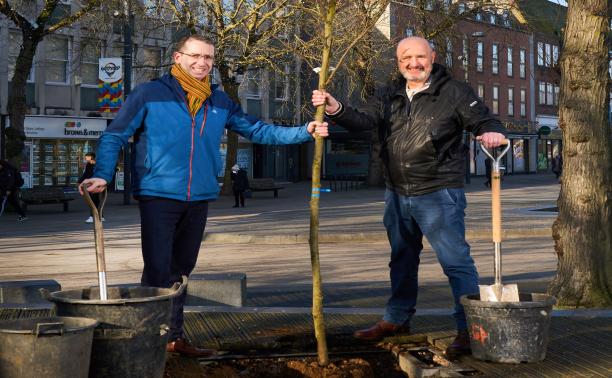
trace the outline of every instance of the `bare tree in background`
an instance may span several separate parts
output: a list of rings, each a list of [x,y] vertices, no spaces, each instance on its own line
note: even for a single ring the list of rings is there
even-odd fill
[[[15,63],[15,70],[10,83],[10,95],[8,101],[8,109],[11,126],[6,132],[7,139],[6,144],[7,158],[17,166],[20,161],[25,139],[24,122],[27,110],[26,97],[26,88],[27,80],[33,65],[34,56],[39,43],[47,36],[54,33],[63,27],[68,27],[98,8],[102,0],[90,0],[76,6],[76,11],[72,13],[70,5],[62,6],[58,0],[45,0],[40,8],[37,1],[32,2],[0,0],[0,13],[7,17],[10,22],[21,31],[21,47]]]
[[[607,0],[569,0],[561,63],[560,116],[559,124],[563,132],[563,171],[560,195],[558,200],[559,214],[553,225],[553,235],[558,261],[557,273],[550,287],[550,293],[558,298],[558,304],[575,307],[608,307],[612,305],[612,133],[608,118],[609,110],[609,78],[608,74],[609,52],[608,36],[610,32]]]

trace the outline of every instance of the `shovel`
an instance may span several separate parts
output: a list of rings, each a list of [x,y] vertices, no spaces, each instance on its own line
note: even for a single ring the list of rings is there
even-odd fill
[[[106,189],[100,193],[100,205],[99,210],[95,205],[86,187],[83,183],[81,186],[84,198],[90,208],[94,222],[94,229],[95,245],[98,274],[98,278],[100,297],[101,300],[108,300],[107,291],[106,271],[104,249],[104,240],[101,213],[107,198],[107,193]]]
[[[502,232],[501,231],[501,201],[500,197],[501,185],[500,162],[501,158],[506,154],[510,147],[509,141],[507,139],[501,144],[506,146],[496,159],[481,143],[481,149],[492,162],[491,176],[492,200],[492,236],[494,244],[494,278],[495,280],[493,285],[479,285],[480,297],[480,301],[501,302],[520,302],[518,288],[516,284],[511,284],[503,285],[501,275],[502,268],[501,251]]]

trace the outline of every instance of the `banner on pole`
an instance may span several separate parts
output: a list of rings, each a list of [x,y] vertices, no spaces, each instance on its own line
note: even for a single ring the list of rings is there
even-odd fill
[[[123,77],[122,58],[99,58],[98,93],[98,107],[101,112],[116,112],[121,108],[123,101]]]

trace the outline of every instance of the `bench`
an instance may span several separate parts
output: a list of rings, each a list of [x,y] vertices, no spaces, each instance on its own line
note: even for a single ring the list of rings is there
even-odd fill
[[[285,189],[280,186],[271,178],[257,178],[249,180],[249,188],[251,192],[266,191],[274,191],[274,198],[278,198],[278,190]]]
[[[29,189],[21,189],[21,199],[23,210],[26,211],[28,205],[49,204],[54,204],[59,203],[63,204],[63,211],[66,212],[69,210],[69,201],[71,201],[78,197],[78,191],[75,187],[52,186],[45,186],[41,187],[37,187]]]

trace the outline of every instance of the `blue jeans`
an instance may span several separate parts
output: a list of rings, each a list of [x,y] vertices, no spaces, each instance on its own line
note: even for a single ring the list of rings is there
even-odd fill
[[[443,189],[435,192],[417,196],[406,196],[387,190],[385,194],[385,205],[384,222],[391,248],[390,275],[392,292],[385,311],[384,320],[397,324],[407,323],[415,312],[418,289],[418,272],[423,235],[427,237],[436,254],[445,274],[448,278],[454,298],[455,308],[454,316],[458,330],[466,329],[467,325],[463,308],[459,302],[461,295],[478,293],[478,274],[473,260],[470,255],[470,247],[465,239],[465,225],[464,221],[466,202],[464,189]]]

